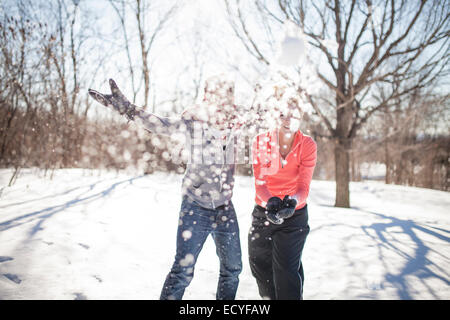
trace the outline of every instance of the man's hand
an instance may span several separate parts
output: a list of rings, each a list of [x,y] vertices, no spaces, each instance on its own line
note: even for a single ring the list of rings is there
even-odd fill
[[[199,120],[198,114],[199,112],[198,107],[189,107],[182,111],[181,116],[182,119],[187,120]]]
[[[278,211],[281,207],[282,205],[282,201],[280,198],[276,197],[271,197],[268,201],[266,206],[266,210],[265,212],[267,220],[274,224],[282,224],[285,220],[281,218],[278,216]]]
[[[297,200],[293,198],[290,198],[289,195],[286,195],[283,200],[280,210],[278,212],[278,217],[282,219],[286,219],[291,217],[294,213],[297,205]]]
[[[90,89],[88,91],[91,96],[100,103],[117,111],[122,115],[125,114],[128,120],[133,120],[136,112],[136,106],[130,103],[126,97],[122,93],[117,86],[113,79],[110,79],[109,82],[112,94],[109,95],[100,93],[94,90]]]

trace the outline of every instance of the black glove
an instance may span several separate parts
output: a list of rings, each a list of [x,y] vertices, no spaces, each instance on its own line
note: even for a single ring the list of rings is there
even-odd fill
[[[283,200],[282,203],[281,207],[278,212],[278,217],[282,219],[286,219],[291,217],[294,213],[297,205],[297,200],[293,198],[290,198],[289,195],[286,195]]]
[[[267,220],[274,224],[280,224],[284,222],[284,220],[279,218],[278,215],[278,211],[281,207],[283,202],[280,198],[276,197],[271,197],[268,201],[266,206],[266,210],[265,212]]]
[[[103,94],[91,89],[88,90],[89,94],[96,100],[105,106],[110,107],[117,111],[122,115],[126,114],[125,115],[129,120],[133,120],[136,113],[136,106],[130,103],[127,98],[123,95],[117,86],[113,79],[109,79],[109,82],[112,94],[110,95]]]

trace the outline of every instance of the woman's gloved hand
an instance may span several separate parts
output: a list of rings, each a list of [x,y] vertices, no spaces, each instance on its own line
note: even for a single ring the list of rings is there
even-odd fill
[[[266,212],[265,210],[266,217],[268,221],[274,224],[281,224],[285,221],[281,218],[280,219],[278,215],[278,211],[281,207],[283,203],[281,199],[277,197],[271,197],[268,201],[266,207]]]
[[[292,198],[288,195],[286,195],[283,200],[281,206],[281,208],[279,209],[277,214],[279,218],[284,219],[290,218],[295,212],[295,209],[297,205],[297,200],[294,198]]]

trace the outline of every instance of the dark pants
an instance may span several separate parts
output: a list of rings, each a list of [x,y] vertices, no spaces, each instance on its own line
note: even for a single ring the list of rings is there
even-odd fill
[[[232,202],[231,204],[214,209],[207,209],[200,206],[185,196],[182,202],[178,229],[177,234],[177,244],[175,260],[171,269],[166,278],[161,294],[160,299],[163,300],[174,299],[178,300],[182,299],[185,289],[190,283],[194,275],[194,269],[197,258],[209,234],[213,237],[216,247],[216,252],[220,261],[220,269],[218,285],[216,296],[217,300],[233,300],[235,297],[239,281],[238,277],[242,269],[241,252],[238,223]]]
[[[252,226],[248,238],[250,267],[253,275],[256,279],[261,297],[270,299],[287,300],[301,300],[303,292],[304,276],[301,258],[303,248],[309,231],[307,206],[296,211],[294,215],[290,218],[285,220],[283,224],[279,225],[275,225],[267,221],[264,213],[265,209],[259,206],[255,206],[252,215]]]

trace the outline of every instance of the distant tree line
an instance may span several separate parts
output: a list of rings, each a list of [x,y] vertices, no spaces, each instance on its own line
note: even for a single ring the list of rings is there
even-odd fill
[[[433,90],[438,80],[448,73],[448,12],[448,8],[435,2],[418,6],[401,1],[401,6],[382,5],[380,25],[374,26],[368,6],[352,1],[345,5],[338,1],[331,5],[325,0],[321,30],[309,29],[310,22],[302,13],[319,11],[320,5],[301,1],[305,6],[294,9],[295,2],[278,1],[280,16],[273,15],[268,1],[257,1],[257,14],[269,18],[263,21],[268,30],[275,27],[284,13],[305,30],[311,42],[329,63],[335,79],[322,75],[327,91],[321,96],[309,96],[315,111],[310,115],[306,114],[301,128],[318,142],[318,162],[315,172],[315,179],[337,179],[347,172],[349,182],[364,179],[363,164],[379,163],[385,166],[384,182],[449,191],[450,149],[448,92]],[[54,169],[72,167],[121,169],[131,166],[148,173],[160,170],[182,173],[185,165],[172,161],[170,151],[174,143],[170,138],[157,136],[136,127],[113,113],[98,114],[93,110],[100,107],[88,98],[86,89],[105,80],[102,69],[108,60],[114,59],[114,52],[105,49],[95,26],[96,18],[81,1],[58,0],[48,1],[3,1],[0,13],[0,167],[14,167],[16,173],[25,167],[39,167],[51,174]],[[122,73],[131,80],[130,98],[134,103],[140,93],[144,96],[144,108],[156,112],[151,95],[151,49],[178,9],[177,2],[167,8],[151,26],[146,26],[144,17],[152,9],[147,1],[109,1],[117,17],[117,40],[128,64]],[[267,63],[263,50],[258,50],[259,41],[253,40],[238,6],[225,1],[227,10],[238,37],[246,44],[250,55],[263,65]],[[196,52],[199,63],[188,67],[196,69],[195,88],[175,87],[166,115],[175,115],[184,106],[197,98],[203,73],[200,52]],[[321,46],[320,31],[331,35],[339,17],[341,25],[337,51],[333,53]],[[429,26],[426,32],[408,46],[403,44],[403,39],[412,39],[414,29],[418,23]],[[359,46],[365,45],[361,39],[372,42],[370,54],[359,57]],[[137,27],[130,30],[126,12],[130,9],[136,19]],[[140,60],[133,62],[131,44],[133,40],[140,50]],[[238,173],[251,175],[251,165],[238,165]],[[427,47],[436,47],[436,54],[421,55]],[[346,206],[345,186],[340,192],[341,206]],[[395,28],[400,21],[405,28],[394,32],[389,28]],[[407,8],[412,16],[400,14]]]

